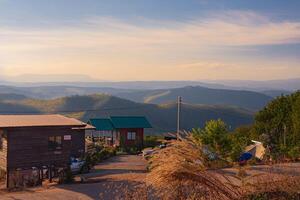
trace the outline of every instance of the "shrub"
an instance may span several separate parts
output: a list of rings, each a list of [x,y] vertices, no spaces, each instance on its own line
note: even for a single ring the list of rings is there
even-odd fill
[[[70,168],[68,168],[64,170],[59,173],[59,183],[72,183],[74,180],[74,176]]]
[[[296,160],[300,158],[300,147],[296,146],[292,148],[288,151],[288,155],[292,160]]]
[[[82,167],[80,171],[82,173],[86,171],[88,171],[95,165],[99,162],[100,162],[111,157],[116,155],[116,150],[114,147],[106,146],[94,145],[94,147],[89,149],[91,150],[90,151],[86,153],[84,160],[85,160],[85,164]]]
[[[163,143],[161,141],[162,137],[160,136],[146,136],[144,139],[144,148],[147,148],[152,147],[152,148],[160,145],[161,144]]]

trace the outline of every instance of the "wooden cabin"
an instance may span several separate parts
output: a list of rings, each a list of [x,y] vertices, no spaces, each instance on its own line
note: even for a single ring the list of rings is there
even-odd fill
[[[113,116],[106,119],[91,119],[88,123],[95,127],[98,132],[95,133],[97,134],[108,130],[111,135],[112,144],[119,147],[126,149],[132,148],[143,149],[144,133],[144,128],[153,128],[149,122],[146,117],[140,116]]]
[[[94,141],[98,141],[98,140],[102,139],[109,145],[115,145],[116,135],[116,131],[110,119],[106,118],[99,118],[95,119],[91,119],[88,121],[88,125],[89,124],[96,128],[94,130],[90,130],[87,134],[92,137]]]
[[[0,115],[0,168],[6,171],[6,177],[7,187],[10,188],[17,187],[23,184],[25,179],[29,179],[31,175],[35,174],[40,182],[41,182],[45,176],[51,180],[58,172],[60,170],[67,168],[70,163],[70,157],[82,157],[85,152],[85,130],[86,124],[82,122],[72,118],[65,117],[61,115]]]

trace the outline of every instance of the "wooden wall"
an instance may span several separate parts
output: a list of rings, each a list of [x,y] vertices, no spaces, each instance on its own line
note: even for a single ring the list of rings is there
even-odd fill
[[[31,128],[16,128],[7,130],[8,132],[8,159],[7,161],[9,169],[39,167],[47,165],[65,166],[69,163],[71,154],[77,154],[79,149],[82,149],[84,152],[84,130],[73,130],[69,127],[33,127]],[[48,140],[49,136],[62,136],[62,150],[49,150],[48,145]],[[64,135],[71,135],[71,140],[64,140]]]
[[[77,129],[73,130],[72,131],[72,143],[71,152],[71,156],[76,157],[80,157],[84,156],[85,150],[85,130],[83,129]]]
[[[124,148],[128,148],[133,147],[142,148],[143,146],[144,129],[142,128],[136,128],[132,129],[120,129],[118,130],[120,134],[120,146]],[[136,140],[128,140],[127,137],[127,133],[129,132],[136,132]]]

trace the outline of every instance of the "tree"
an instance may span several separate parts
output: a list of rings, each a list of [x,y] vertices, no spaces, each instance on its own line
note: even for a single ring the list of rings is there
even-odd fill
[[[210,150],[222,156],[226,156],[230,149],[230,142],[228,136],[229,130],[228,132],[227,125],[220,119],[216,120],[211,120],[207,122],[206,123],[204,128],[203,129],[197,128],[199,129],[193,129],[192,132],[194,138],[199,142],[206,145]]]
[[[251,140],[253,139],[257,139],[255,137],[255,131],[254,131],[252,126],[242,126],[237,128],[229,135],[229,137],[231,146],[231,150],[229,155],[232,161],[237,161],[242,153],[243,153],[246,147],[251,144]]]
[[[262,140],[265,146],[266,147],[270,148],[270,152],[271,156],[275,158],[282,157],[291,157],[292,154],[294,158],[296,153],[297,155],[297,150],[300,144],[300,91],[290,95],[278,97],[267,105],[267,106],[256,115],[255,120],[255,128]]]

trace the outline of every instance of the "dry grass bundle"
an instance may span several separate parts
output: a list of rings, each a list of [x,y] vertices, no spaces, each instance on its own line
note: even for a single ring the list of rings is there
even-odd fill
[[[158,152],[150,159],[151,165],[151,171],[147,178],[147,183],[154,187],[158,196],[162,199],[236,199],[240,197],[239,191],[230,183],[221,182],[214,174],[206,170],[205,165],[206,161],[201,148],[195,143],[189,134],[185,139],[182,138],[177,141],[171,142],[170,146]]]

